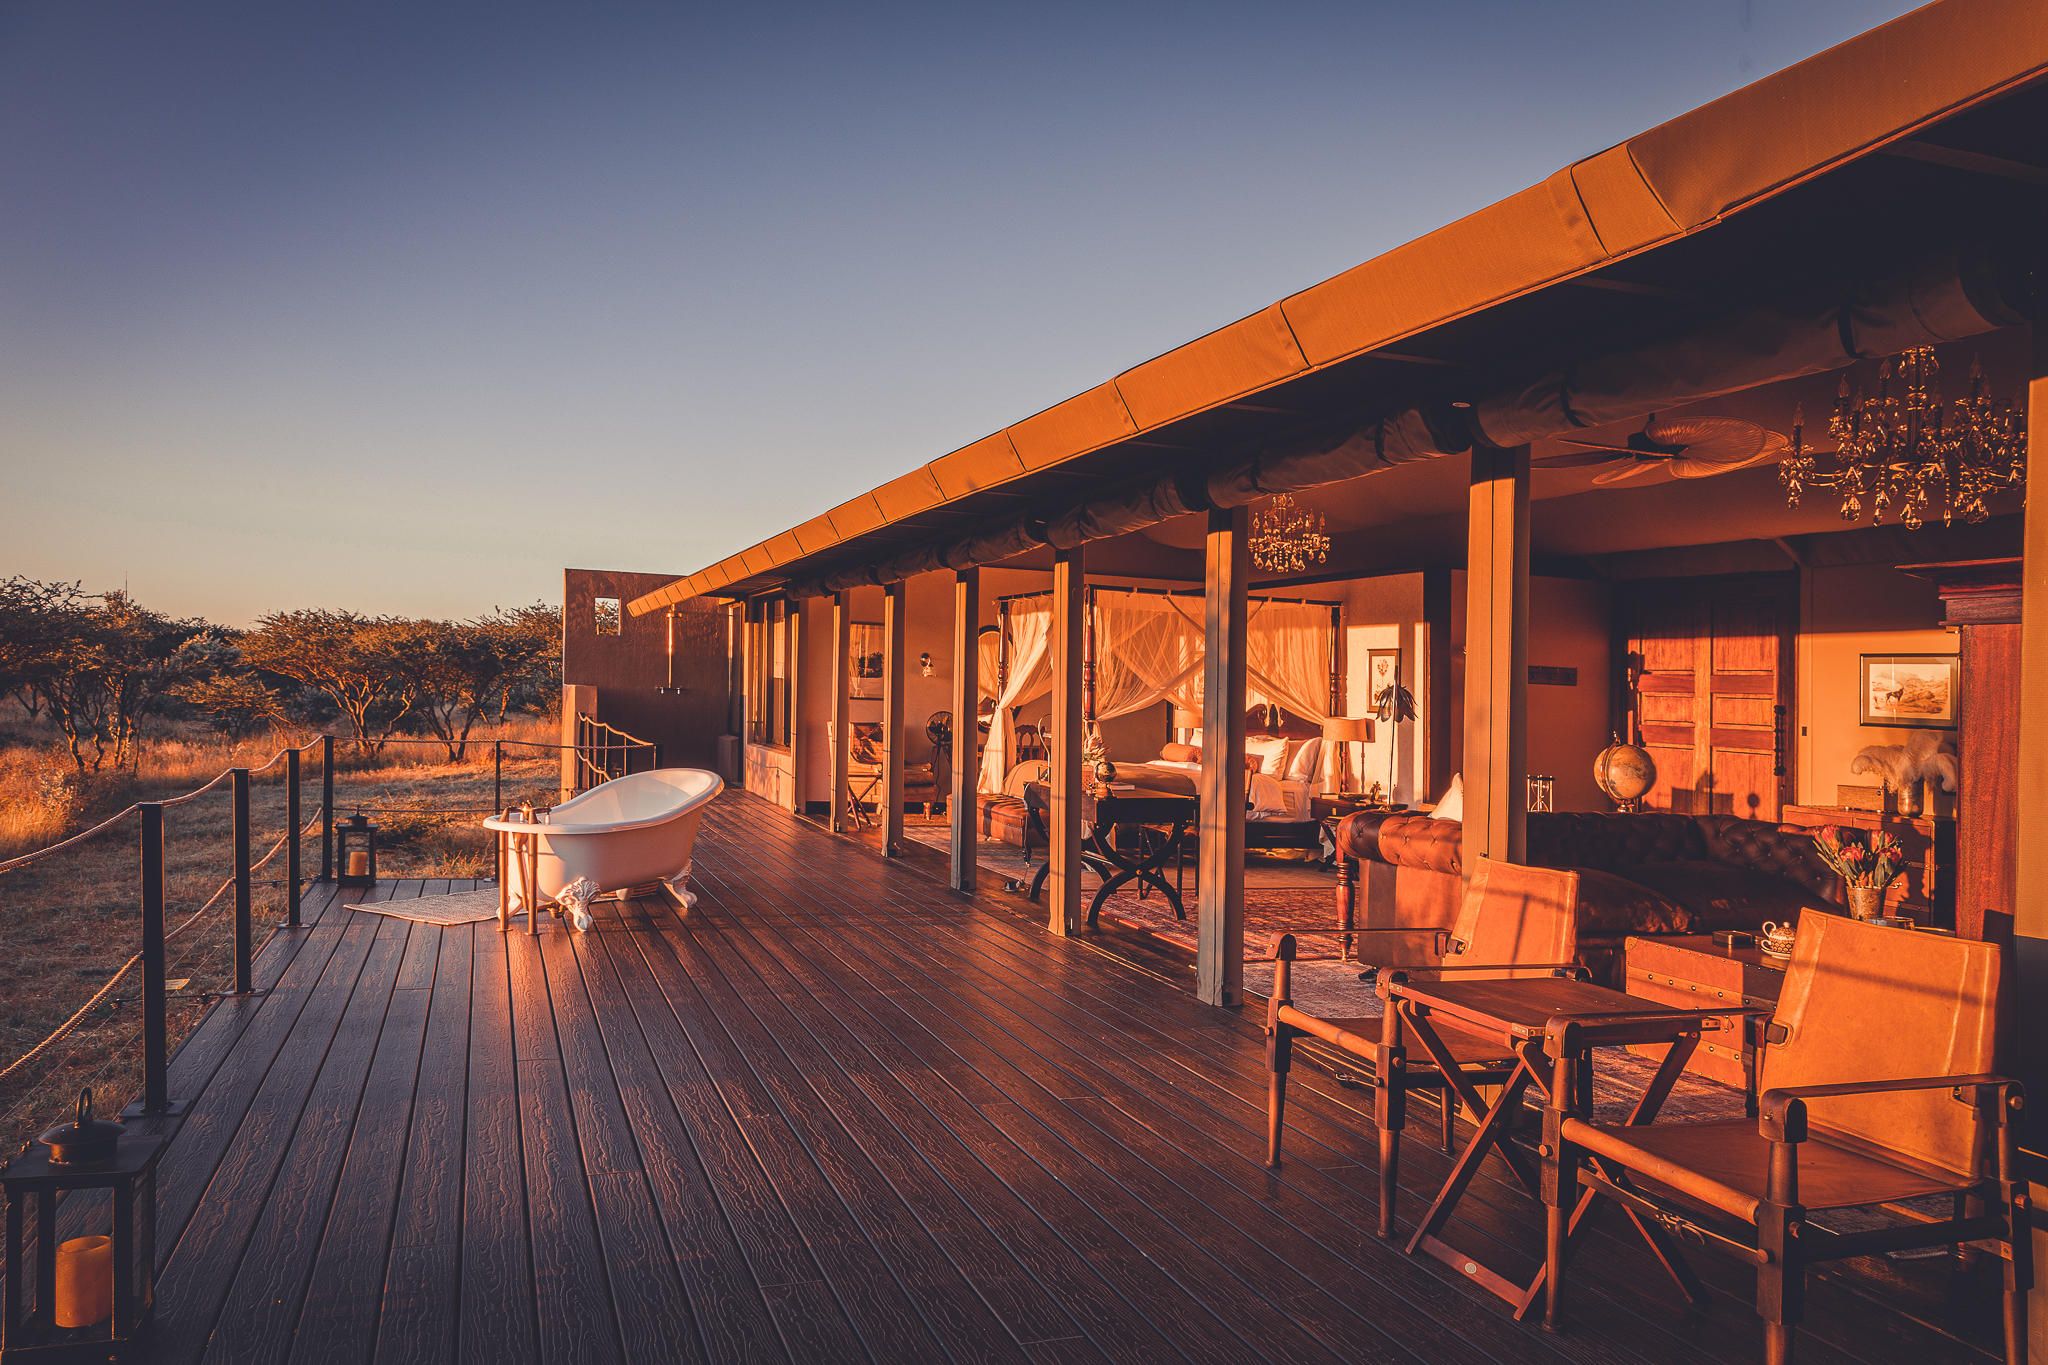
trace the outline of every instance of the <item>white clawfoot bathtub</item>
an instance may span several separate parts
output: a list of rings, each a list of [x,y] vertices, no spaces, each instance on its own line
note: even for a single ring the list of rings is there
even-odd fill
[[[594,896],[659,882],[687,909],[697,898],[688,888],[694,838],[705,806],[723,790],[722,778],[707,770],[669,767],[610,780],[539,815],[530,823],[515,812],[485,820],[485,827],[508,837],[500,902],[502,924],[514,913],[533,911],[529,923],[538,929],[538,909],[552,903],[563,907],[576,929],[589,929],[588,903]]]

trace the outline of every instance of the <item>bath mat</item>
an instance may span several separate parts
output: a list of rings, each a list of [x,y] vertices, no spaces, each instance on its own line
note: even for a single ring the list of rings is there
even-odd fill
[[[498,890],[491,888],[405,899],[361,902],[350,905],[349,909],[371,912],[427,924],[454,926],[496,919],[498,914]]]

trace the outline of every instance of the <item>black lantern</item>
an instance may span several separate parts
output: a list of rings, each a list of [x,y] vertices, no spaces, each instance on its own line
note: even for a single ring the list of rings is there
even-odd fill
[[[337,884],[344,887],[369,887],[377,882],[376,860],[378,828],[360,811],[335,825],[337,845]]]
[[[0,1316],[0,1361],[6,1365],[140,1359],[155,1302],[156,1169],[165,1139],[91,1116],[91,1090],[82,1091],[76,1119],[43,1133],[41,1144],[0,1169],[0,1195],[5,1199],[5,1307]],[[106,1229],[59,1238],[59,1210],[82,1192],[93,1212],[85,1221]],[[31,1294],[25,1237],[34,1231],[36,1264]]]

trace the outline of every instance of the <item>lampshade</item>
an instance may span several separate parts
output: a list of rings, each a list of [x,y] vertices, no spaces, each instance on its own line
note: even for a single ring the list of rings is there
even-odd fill
[[[1374,720],[1370,717],[1350,717],[1332,716],[1323,723],[1322,732],[1323,739],[1340,742],[1371,742],[1374,738]]]
[[[1200,727],[1202,723],[1200,713],[1183,707],[1174,707],[1172,713],[1172,727],[1179,730],[1191,730]]]

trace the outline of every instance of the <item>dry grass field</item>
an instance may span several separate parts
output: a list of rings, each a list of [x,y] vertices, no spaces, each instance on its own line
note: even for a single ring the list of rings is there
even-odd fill
[[[0,958],[0,1068],[9,1067],[84,1005],[139,948],[139,815],[129,811],[102,833],[0,876],[0,922],[6,926],[8,952]],[[379,873],[410,878],[491,876],[492,845],[477,824],[494,805],[493,739],[554,744],[554,722],[530,718],[486,735],[456,764],[439,744],[403,744],[366,759],[337,744],[335,808],[339,817],[361,810],[379,825]],[[134,774],[78,784],[63,754],[20,745],[0,751],[0,861],[45,846],[109,817],[134,801],[169,800],[202,786],[229,767],[265,765],[286,741],[283,737],[239,744],[174,739],[151,743]],[[224,887],[232,872],[232,788],[226,780],[164,811],[170,1029],[173,1045],[188,1032],[213,994],[233,988],[232,902]],[[104,1109],[117,1107],[140,1092],[140,980],[137,966],[58,1043],[0,1080],[0,1152],[9,1152],[63,1112],[81,1085],[92,1085]],[[506,744],[502,801],[553,802],[560,766],[555,750]],[[281,760],[251,779],[252,852],[259,859],[281,841],[286,831],[285,765]],[[286,858],[282,850],[253,877],[255,943],[286,916]],[[321,773],[317,746],[302,757],[303,874],[319,874]]]

